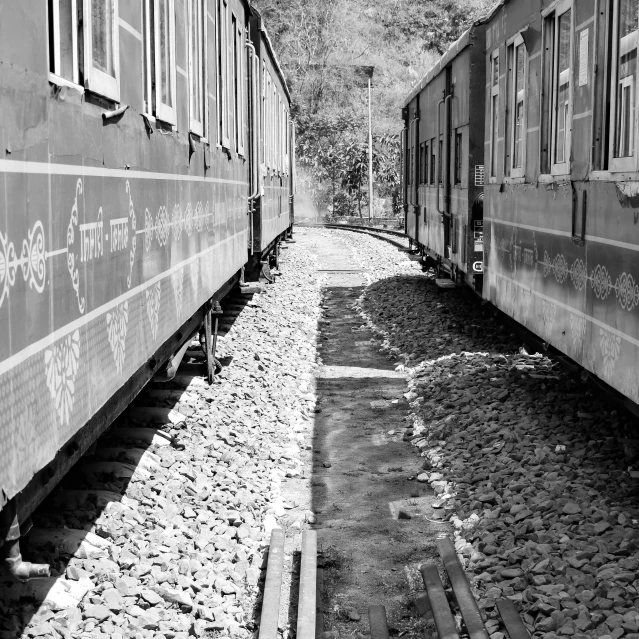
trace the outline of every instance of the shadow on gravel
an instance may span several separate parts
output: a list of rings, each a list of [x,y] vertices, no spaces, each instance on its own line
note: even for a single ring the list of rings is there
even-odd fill
[[[83,599],[86,611],[91,591],[106,581],[116,585],[110,592],[109,605],[114,615],[135,605],[145,608],[150,606],[140,598],[138,583],[143,586],[146,582],[138,557],[114,554],[110,547],[121,536],[127,537],[145,522],[171,518],[175,504],[166,502],[163,513],[158,513],[158,496],[164,486],[148,485],[147,480],[153,465],[171,466],[174,449],[180,449],[180,434],[184,424],[162,423],[158,415],[172,411],[188,416],[195,412],[194,405],[184,402],[186,388],[196,375],[184,371],[202,369],[185,360],[175,381],[165,384],[149,383],[132,406],[123,413],[44,501],[32,516],[34,527],[21,543],[24,560],[50,565],[52,578],[21,584],[12,583],[0,575],[0,637],[41,636],[77,636],[81,632],[101,631],[100,636],[110,636],[119,629],[113,622],[100,618],[83,620],[77,603]],[[163,409],[148,422],[135,410],[145,406]],[[182,481],[173,488],[176,498],[188,490],[190,482]],[[150,565],[157,553],[150,548],[140,553]],[[168,571],[170,566],[159,563],[158,570]],[[52,609],[40,605],[46,600]]]
[[[452,513],[471,522],[465,530],[467,570],[478,575],[477,585],[490,618],[495,618],[494,601],[503,595],[518,600],[527,627],[538,632],[549,623],[534,602],[551,593],[562,591],[562,601],[549,599],[560,614],[552,619],[560,635],[578,633],[569,608],[577,609],[583,599],[594,593],[583,627],[602,636],[610,633],[615,621],[600,612],[611,609],[632,616],[628,632],[635,632],[639,558],[639,481],[627,470],[639,468],[639,431],[636,418],[616,404],[609,394],[548,353],[535,353],[533,338],[500,312],[463,289],[439,292],[434,283],[422,278],[396,277],[373,284],[365,293],[363,307],[375,324],[386,332],[388,352],[414,366],[424,361],[413,387],[414,413],[425,425],[423,445],[441,476],[437,479],[454,483],[455,496],[444,509],[447,519]],[[524,578],[509,579],[502,568],[515,568]],[[574,563],[574,557],[590,550],[587,560]],[[553,548],[551,561],[545,548]]]

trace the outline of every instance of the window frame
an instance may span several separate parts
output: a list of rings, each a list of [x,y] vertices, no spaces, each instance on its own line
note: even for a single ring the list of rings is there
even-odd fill
[[[463,169],[463,156],[464,158],[463,145],[464,139],[462,126],[455,129],[455,149],[454,172],[454,179],[453,184],[458,187],[462,187]]]
[[[528,52],[521,32],[507,41],[507,54],[508,76],[507,96],[508,102],[506,115],[508,130],[508,136],[509,158],[507,168],[507,174],[512,178],[524,178],[526,169],[527,129],[527,92],[528,70]],[[523,113],[521,127],[522,134],[521,141],[521,157],[522,161],[520,167],[515,167],[515,152],[517,121],[516,117],[518,100],[516,57],[520,46],[523,50],[524,62],[524,74],[522,94]]]
[[[177,126],[177,103],[176,86],[177,82],[176,67],[175,10],[175,0],[167,0],[169,13],[168,30],[168,58],[171,101],[174,106],[172,107],[162,101],[162,84],[161,75],[158,71],[162,64],[161,40],[157,35],[160,31],[159,25],[161,5],[165,0],[143,0],[143,59],[145,78],[145,90],[148,96],[148,103],[144,105],[146,114],[172,126]],[[150,10],[153,6],[153,38],[151,34],[150,24],[151,26]]]
[[[553,22],[552,47],[552,71],[548,112],[543,114],[550,119],[550,126],[547,130],[550,135],[550,142],[549,149],[550,155],[548,164],[551,176],[566,176],[570,174],[571,166],[572,134],[572,123],[574,88],[574,48],[575,26],[575,13],[572,0],[561,0],[542,11],[544,49],[547,49],[547,21],[551,18]],[[560,32],[558,25],[560,19],[567,11],[571,11],[570,26],[570,48],[569,77],[570,81],[566,131],[565,136],[565,145],[566,157],[564,162],[555,162],[556,152],[557,115],[558,87],[559,44]]]
[[[217,78],[216,86],[217,96],[218,136],[218,145],[222,148],[230,150],[231,146],[230,119],[227,84],[229,83],[228,72],[228,36],[229,28],[228,24],[229,6],[228,0],[217,0],[216,7],[216,43],[217,49],[216,56]]]
[[[235,84],[236,88],[235,92],[236,98],[236,147],[238,155],[245,157],[245,121],[244,117],[245,103],[245,54],[246,47],[244,41],[244,30],[239,20],[236,18],[235,46],[236,52],[236,60],[235,69],[236,77]]]
[[[639,49],[636,63],[637,67],[634,91],[630,93],[634,103],[633,142],[633,155],[625,157],[614,157],[617,140],[616,121],[617,111],[617,101],[619,97],[617,76],[618,70],[618,58],[619,8],[620,0],[614,0],[613,4],[611,32],[612,41],[608,48],[611,53],[610,76],[610,83],[608,87],[610,102],[610,110],[608,128],[608,170],[615,173],[624,172],[636,172],[638,168],[638,157],[637,146],[639,139],[639,103]]]
[[[430,166],[429,185],[436,185],[436,168],[437,164],[436,151],[436,142],[437,138],[433,137],[430,141],[430,151],[431,155],[430,162]]]
[[[61,75],[61,36],[59,6],[61,0],[50,0],[47,3],[47,15],[48,37],[53,36],[53,42],[49,42],[47,49],[48,55],[48,76],[50,82],[57,85],[83,89],[83,87],[79,84],[80,80],[79,75],[80,66],[78,40],[77,0],[70,0],[72,14],[71,18],[72,22],[72,31],[71,35],[73,78],[69,79]],[[53,59],[51,59],[51,49],[53,49]]]
[[[207,138],[208,89],[207,66],[208,53],[207,49],[208,5],[207,0],[187,0],[187,29],[188,67],[188,94],[189,116],[189,131],[206,142]],[[197,71],[201,83],[200,92],[200,98],[201,120],[197,120],[194,115],[193,103],[195,99],[193,93],[193,79]],[[200,69],[194,70],[193,50],[194,38],[197,35],[199,41],[195,43],[200,47]],[[200,7],[200,24],[195,26],[195,19],[193,15],[193,7],[196,2]]]
[[[498,153],[499,139],[499,118],[501,73],[500,48],[498,47],[490,53],[489,61],[490,75],[489,107],[488,112],[490,116],[489,131],[490,140],[489,161],[489,183],[496,183],[498,176],[497,170],[499,163]],[[495,60],[497,65],[497,81],[495,84]]]
[[[285,104],[285,127],[284,131],[285,141],[285,175],[288,176],[289,174],[290,150],[290,125],[289,112]]]
[[[430,173],[430,156],[429,158],[430,151],[430,140],[426,140],[424,143],[424,185],[429,185]]]
[[[112,0],[112,45],[114,56],[113,62],[115,75],[113,77],[93,66],[93,16],[91,0],[83,0],[83,32],[84,54],[84,83],[87,90],[116,103],[120,103],[120,74],[119,37],[119,0]]]

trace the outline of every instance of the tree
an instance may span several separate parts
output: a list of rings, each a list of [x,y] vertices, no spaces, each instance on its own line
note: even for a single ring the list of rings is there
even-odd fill
[[[403,100],[414,85],[463,31],[487,9],[493,0],[253,0],[264,19],[277,51],[293,97],[292,115],[296,123],[298,163],[315,182],[311,189],[317,207],[330,207],[332,212],[351,212],[354,207],[360,212],[367,198],[367,169],[362,173],[363,164],[369,162],[363,150],[366,146],[368,122],[367,91],[362,89],[356,77],[344,71],[355,66],[374,66],[373,114],[375,147],[373,161],[376,187],[381,196],[392,199],[394,212],[400,211],[399,164],[400,147],[398,134],[403,126],[400,116]]]

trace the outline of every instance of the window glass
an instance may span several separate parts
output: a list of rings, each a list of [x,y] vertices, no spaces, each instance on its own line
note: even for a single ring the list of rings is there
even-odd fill
[[[557,98],[555,112],[556,116],[555,125],[555,163],[563,163],[567,161],[567,132],[569,125],[570,90],[571,26],[571,9],[559,16],[558,27],[558,49],[556,73],[556,92]]]
[[[425,143],[424,164],[424,184],[429,184],[429,153],[430,155],[429,142]]]
[[[218,0],[217,32],[218,54],[217,60],[218,68],[218,102],[219,116],[220,138],[223,147],[228,148],[230,147],[229,103],[228,98],[229,91],[227,87],[228,81],[227,43],[228,39],[228,5],[226,0]]]
[[[523,164],[524,109],[525,81],[525,52],[524,45],[522,44],[516,47],[515,54],[515,67],[516,71],[515,88],[514,125],[515,129],[513,139],[513,168],[521,168]]]
[[[435,178],[436,156],[436,149],[435,138],[433,138],[431,142],[431,151],[430,174],[430,183],[433,184],[435,183]]]
[[[79,80],[78,58],[77,9],[76,0],[48,0],[49,40],[49,71],[59,77],[77,84]]]
[[[462,178],[462,153],[463,149],[462,146],[463,142],[462,133],[458,131],[455,138],[455,171],[454,180],[455,184],[461,184]]]
[[[159,0],[160,5],[158,18],[159,28],[158,41],[160,65],[159,73],[160,75],[161,97],[161,101],[168,106],[173,107],[173,98],[171,88],[170,57],[169,23],[170,17],[170,4],[169,0]]]
[[[615,157],[630,157],[634,155],[635,138],[635,102],[637,67],[638,26],[638,0],[619,0],[617,39],[617,57],[616,61],[617,71],[616,115],[615,130]]]
[[[202,53],[203,47],[203,23],[202,0],[190,0],[191,31],[190,34],[190,99],[191,119],[201,125],[203,121],[203,57]],[[197,131],[202,134],[201,130]]]
[[[499,71],[500,67],[499,58],[499,52],[496,50],[491,59],[491,75],[490,120],[490,176],[496,178],[497,176],[498,150],[499,112]]]
[[[110,76],[115,78],[114,22],[114,9],[113,4],[114,0],[92,0],[92,54],[93,66],[97,69]]]
[[[491,176],[496,178],[498,141],[498,103],[499,97],[497,95],[492,96],[491,111]]]
[[[72,37],[75,27],[74,3],[70,0],[53,0],[59,3],[59,10],[60,56],[59,75],[64,78],[73,81],[75,76],[75,71],[74,38]]]

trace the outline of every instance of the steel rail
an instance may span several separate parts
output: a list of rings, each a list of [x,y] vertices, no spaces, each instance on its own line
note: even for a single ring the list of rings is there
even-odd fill
[[[450,609],[437,566],[433,564],[425,564],[420,567],[420,570],[434,619],[438,635],[440,639],[459,639],[454,618]]]
[[[278,627],[282,579],[283,572],[285,534],[281,528],[274,528],[271,534],[266,577],[259,634],[259,639],[276,639],[278,634]]]
[[[463,619],[471,639],[489,639],[480,611],[471,591],[466,575],[460,563],[455,549],[450,539],[446,537],[437,540],[438,549],[448,576]]]
[[[303,532],[299,593],[298,615],[296,639],[314,639],[316,632],[316,596],[317,574],[317,532],[313,530],[307,530]]]

